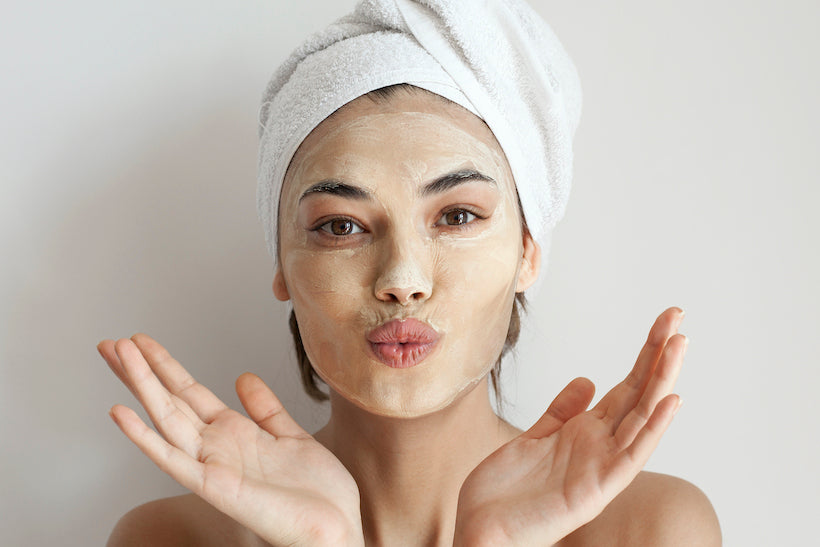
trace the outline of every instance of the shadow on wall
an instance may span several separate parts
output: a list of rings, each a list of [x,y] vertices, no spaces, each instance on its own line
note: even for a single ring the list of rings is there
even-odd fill
[[[272,265],[255,212],[256,133],[254,120],[227,100],[190,112],[187,119],[164,122],[153,129],[144,146],[129,151],[127,162],[103,158],[97,163],[69,169],[58,159],[44,167],[43,178],[97,190],[65,201],[50,218],[30,219],[51,226],[18,276],[24,280],[14,293],[4,360],[4,385],[16,387],[4,403],[8,438],[18,440],[3,448],[12,471],[3,473],[14,496],[4,495],[2,513],[18,528],[6,540],[13,544],[61,543],[69,536],[80,542],[102,544],[118,518],[131,507],[150,499],[185,492],[144,457],[116,428],[105,413],[115,403],[135,404],[133,397],[109,371],[94,349],[99,339],[125,337],[142,330],[157,338],[195,377],[234,408],[241,408],[232,388],[236,376],[249,369],[271,385],[295,418],[311,432],[322,423],[328,410],[309,403],[300,386],[286,321],[287,309],[271,295]],[[108,120],[99,119],[67,146],[66,158],[105,131],[114,132]]]

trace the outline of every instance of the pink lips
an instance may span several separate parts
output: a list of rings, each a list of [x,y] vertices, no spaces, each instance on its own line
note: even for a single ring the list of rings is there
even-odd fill
[[[421,362],[434,348],[439,338],[439,334],[430,326],[420,321],[411,318],[404,320],[392,320],[369,332],[367,338],[376,357],[385,364],[393,368],[409,368]]]

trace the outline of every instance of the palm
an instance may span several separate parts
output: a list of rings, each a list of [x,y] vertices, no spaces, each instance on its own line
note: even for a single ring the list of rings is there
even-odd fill
[[[112,416],[128,437],[166,473],[217,508],[248,527],[263,538],[274,543],[298,544],[333,543],[361,536],[358,489],[352,477],[335,457],[289,417],[273,394],[257,376],[246,374],[237,379],[237,392],[251,419],[231,410],[191,377],[161,346],[145,335],[137,335],[132,341],[104,342],[98,347],[109,365],[141,402],[162,436],[147,427],[132,410],[118,405],[112,409]]]
[[[679,404],[678,396],[670,394],[682,362],[685,338],[674,334],[680,319],[679,312],[667,310],[656,322],[634,368],[626,380],[614,388],[591,410],[585,411],[594,394],[594,386],[586,379],[576,379],[561,392],[544,415],[532,428],[498,450],[482,462],[464,482],[459,497],[457,537],[493,539],[517,543],[538,544],[558,540],[598,515],[608,503],[630,483],[643,466],[664,432]]]
[[[311,437],[276,437],[259,428],[254,422],[231,409],[220,414],[201,432],[202,442],[199,459],[202,463],[202,491],[197,493],[212,504],[266,537],[281,535],[296,523],[313,523],[309,527],[319,528],[339,522],[333,526],[343,529],[349,508],[358,508],[358,490],[350,474],[331,453]],[[290,531],[288,543],[304,536],[297,527]],[[260,525],[270,528],[266,533]]]

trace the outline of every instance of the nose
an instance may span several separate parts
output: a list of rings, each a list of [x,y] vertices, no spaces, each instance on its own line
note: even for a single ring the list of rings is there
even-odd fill
[[[384,243],[384,255],[381,267],[374,285],[375,297],[384,302],[390,302],[406,305],[428,299],[432,292],[432,286],[429,251],[421,241],[399,241],[393,239]]]

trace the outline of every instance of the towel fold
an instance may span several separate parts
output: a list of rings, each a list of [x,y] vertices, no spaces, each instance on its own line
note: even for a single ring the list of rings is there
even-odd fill
[[[569,195],[572,176],[572,138],[581,116],[581,87],[575,67],[550,27],[522,0],[364,0],[350,13],[308,39],[278,68],[265,90],[260,111],[260,135],[257,204],[270,252],[275,257],[278,203],[285,172],[299,145],[318,124],[344,104],[375,89],[399,83],[408,83],[448,98],[482,118],[494,134],[510,164],[528,226],[546,258],[551,230],[563,215]]]

